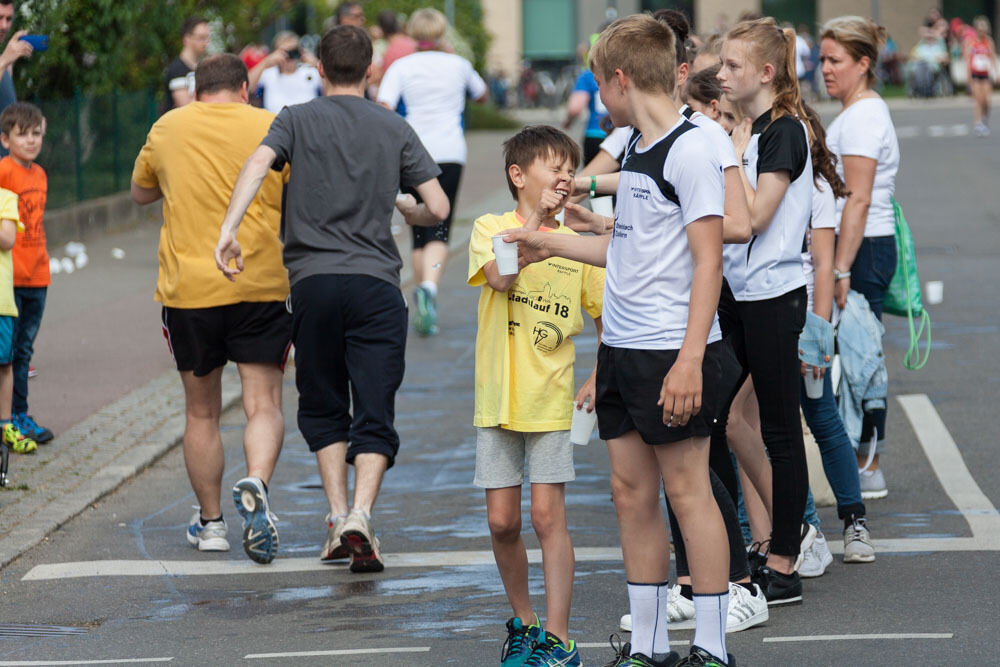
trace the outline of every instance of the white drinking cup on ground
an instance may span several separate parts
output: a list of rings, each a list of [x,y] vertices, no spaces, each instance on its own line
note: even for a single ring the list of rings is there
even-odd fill
[[[493,248],[496,260],[497,270],[500,275],[513,275],[518,273],[517,243],[508,243],[504,241],[504,235],[500,234],[492,236]]]
[[[587,445],[590,439],[597,422],[597,416],[596,409],[588,413],[587,410],[589,402],[585,402],[582,408],[578,409],[575,399],[572,403],[573,413],[570,434],[570,442],[577,445]]]
[[[925,284],[925,289],[924,294],[927,304],[934,305],[942,303],[943,299],[943,281],[927,281]]]

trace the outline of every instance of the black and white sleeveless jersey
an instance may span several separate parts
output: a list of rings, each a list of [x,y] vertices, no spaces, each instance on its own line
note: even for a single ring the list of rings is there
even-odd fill
[[[723,170],[703,131],[683,117],[669,132],[647,147],[639,149],[640,132],[634,131],[628,143],[618,185],[614,227],[608,251],[603,317],[603,342],[609,346],[639,349],[680,349],[686,331],[692,279],[692,260],[685,230],[687,225],[707,216],[723,216]],[[721,334],[716,317],[707,342],[719,341]]]
[[[731,244],[724,246],[724,274],[737,301],[755,301],[774,298],[806,284],[802,269],[801,248],[812,210],[813,176],[807,129],[803,121],[786,116],[772,122],[770,109],[753,122],[751,139],[742,160],[750,185],[756,189],[759,174],[784,170],[789,172],[791,181],[766,230],[745,244]]]

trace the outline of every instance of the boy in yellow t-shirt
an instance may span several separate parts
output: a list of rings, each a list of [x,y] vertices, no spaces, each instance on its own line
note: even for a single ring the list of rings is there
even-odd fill
[[[507,622],[508,638],[501,664],[520,665],[533,655],[539,665],[553,658],[563,665],[580,665],[579,653],[567,634],[575,560],[565,514],[564,484],[575,478],[569,431],[572,416],[574,345],[570,339],[583,329],[582,309],[592,316],[600,334],[604,271],[578,262],[556,258],[527,267],[514,275],[499,275],[491,238],[506,229],[522,226],[555,234],[577,234],[554,219],[568,197],[580,150],[569,136],[550,126],[527,127],[504,143],[507,182],[518,207],[502,216],[485,215],[476,220],[470,242],[468,284],[482,287],[478,310],[476,353],[474,424],[477,428],[476,485],[484,487],[494,555],[514,616]],[[529,600],[527,555],[521,535],[521,489],[526,462],[531,490],[532,524],[541,545],[546,595],[546,623],[543,631]],[[575,398],[579,405],[589,399],[588,412],[594,408],[595,378],[593,373]]]
[[[17,195],[8,190],[0,188],[0,446],[3,450],[0,466],[0,481],[6,482],[7,447],[19,454],[31,453],[37,449],[37,442],[22,434],[12,420],[11,406],[13,390],[13,342],[14,326],[18,315],[13,288],[13,269],[11,253],[19,229],[23,230],[19,216]]]

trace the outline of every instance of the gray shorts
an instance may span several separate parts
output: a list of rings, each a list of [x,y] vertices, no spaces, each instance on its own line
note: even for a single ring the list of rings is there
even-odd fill
[[[477,427],[476,467],[474,484],[483,488],[501,488],[523,485],[525,464],[528,469],[528,482],[533,483],[562,483],[574,480],[573,446],[569,439],[569,431],[535,432],[526,433],[494,427]]]

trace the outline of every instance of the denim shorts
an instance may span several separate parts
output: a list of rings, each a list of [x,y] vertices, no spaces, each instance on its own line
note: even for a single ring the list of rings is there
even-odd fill
[[[13,363],[13,335],[17,318],[10,316],[0,316],[0,365],[7,365]]]

